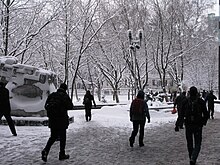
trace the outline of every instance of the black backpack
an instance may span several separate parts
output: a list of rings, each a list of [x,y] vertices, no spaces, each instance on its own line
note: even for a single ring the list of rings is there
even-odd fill
[[[90,104],[91,101],[90,100],[87,96],[85,96],[83,102],[84,105],[86,105]]]
[[[46,101],[45,106],[44,106],[47,112],[47,116],[50,117],[55,117],[59,116],[61,110],[62,102],[62,97],[58,92],[54,92],[52,93],[48,96],[48,97]]]

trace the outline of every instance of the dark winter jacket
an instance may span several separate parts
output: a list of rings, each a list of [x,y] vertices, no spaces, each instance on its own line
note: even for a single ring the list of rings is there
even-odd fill
[[[130,121],[142,120],[145,121],[147,116],[148,120],[149,122],[150,120],[150,116],[148,106],[146,102],[147,101],[143,101],[145,100],[139,98],[135,98],[132,102],[130,108]]]
[[[180,121],[184,121],[185,125],[188,126],[196,126],[203,127],[201,126],[206,125],[208,118],[208,112],[206,106],[206,104],[204,100],[198,97],[197,97],[193,99],[189,97],[183,101],[182,107],[182,111],[180,115],[178,116],[182,119],[185,119]]]
[[[11,110],[9,98],[9,91],[3,84],[1,85],[0,86],[0,111],[4,113],[5,115],[6,113],[10,114]]]
[[[72,101],[64,89],[60,88],[54,93],[56,94],[55,96],[53,92],[51,95],[49,95],[45,104],[46,105],[49,101],[51,98],[55,97],[59,97],[60,101],[59,105],[60,103],[59,110],[58,108],[59,113],[50,113],[53,114],[48,116],[49,120],[49,128],[54,129],[67,129],[69,124],[69,117],[67,111],[71,109],[73,109],[73,105]]]
[[[186,95],[184,94],[179,94],[181,95],[177,96],[174,102],[174,108],[177,107],[177,110],[180,111],[182,106],[182,102],[186,99]]]
[[[208,107],[210,108],[214,108],[214,100],[218,99],[217,98],[214,94],[213,96],[213,93],[209,93],[206,98],[205,101],[208,101]]]
[[[96,104],[94,100],[94,97],[88,90],[84,96],[83,103],[86,107],[92,107],[92,101],[95,107],[96,105]]]

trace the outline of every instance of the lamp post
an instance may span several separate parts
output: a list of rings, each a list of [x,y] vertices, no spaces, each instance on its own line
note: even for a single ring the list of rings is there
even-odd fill
[[[134,85],[132,85],[132,98],[133,100],[133,96],[136,95],[137,91],[138,88],[139,90],[138,81],[136,74],[140,72],[138,72],[139,67],[138,69],[137,57],[136,52],[138,48],[139,50],[141,46],[141,42],[143,37],[143,30],[138,30],[138,35],[134,38],[132,35],[132,30],[128,30],[129,46],[130,49],[132,69],[131,68],[133,79],[134,77]]]

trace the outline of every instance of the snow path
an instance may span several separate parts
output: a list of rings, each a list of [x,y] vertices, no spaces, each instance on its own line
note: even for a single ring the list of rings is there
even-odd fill
[[[23,131],[25,127],[17,127],[19,134],[17,137],[12,137],[8,131],[8,126],[0,126],[1,131],[0,132],[1,141],[0,150],[0,164],[13,165],[11,164],[22,165],[38,164],[59,165],[65,165],[69,164],[78,165],[131,165],[135,164],[140,165],[185,165],[189,163],[184,130],[177,132],[174,131],[174,122],[167,123],[152,127],[148,127],[146,123],[144,142],[145,146],[141,148],[138,146],[137,139],[134,148],[130,148],[128,141],[131,131],[131,127],[106,127],[98,123],[95,119],[90,122],[85,122],[83,114],[82,116],[78,116],[80,120],[81,128],[74,128],[70,126],[68,130],[66,152],[71,155],[69,160],[61,161],[58,160],[59,147],[59,143],[57,142],[52,146],[51,151],[48,157],[48,162],[44,163],[41,159],[41,149],[44,147],[49,136],[49,129],[46,127],[28,127],[28,131]],[[219,155],[220,151],[220,113],[216,111],[216,119],[208,121],[208,123],[203,132],[203,139],[201,151],[198,160],[198,165],[220,165],[220,159]],[[36,131],[38,132],[36,137]]]

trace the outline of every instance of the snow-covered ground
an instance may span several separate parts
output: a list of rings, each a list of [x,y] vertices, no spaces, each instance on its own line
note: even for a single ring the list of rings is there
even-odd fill
[[[16,126],[18,136],[16,137],[12,136],[8,126],[0,125],[0,164],[20,164],[22,159],[25,159],[23,164],[39,164],[40,158],[40,151],[43,149],[50,134],[50,132],[47,126]],[[83,131],[83,128],[90,127],[94,130],[101,128],[107,128],[109,131],[112,128],[116,128],[120,131],[131,130],[132,124],[129,120],[129,108],[130,104],[128,101],[126,105],[105,106],[100,109],[92,109],[92,122],[85,122],[84,111],[80,110],[69,111],[69,115],[74,117],[74,123],[71,123],[67,132],[67,151],[69,147],[68,141],[72,141],[70,135],[78,132],[79,131]],[[170,114],[170,108],[166,109],[162,109],[158,111],[150,110],[151,122],[146,124],[146,130],[156,129],[158,125],[161,126],[168,123],[172,123],[176,120],[177,114]],[[30,157],[22,158],[23,155],[29,153],[38,153],[39,155],[34,154],[30,159]],[[220,106],[216,104],[215,107],[216,111],[220,112]],[[91,134],[91,138],[98,138],[98,136]],[[20,157],[19,162],[14,162]],[[118,134],[112,134],[113,138]],[[73,139],[73,143],[78,140],[77,139]],[[130,132],[127,133],[130,134]]]

